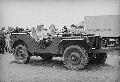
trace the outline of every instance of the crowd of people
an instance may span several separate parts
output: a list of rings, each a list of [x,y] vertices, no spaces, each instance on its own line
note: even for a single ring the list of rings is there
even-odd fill
[[[35,27],[32,27],[31,30],[31,36],[37,41],[42,40],[44,38],[48,38],[50,36],[54,36],[57,32],[58,34],[58,31],[55,26],[56,25],[51,24],[49,28],[49,29],[44,28],[44,25],[37,25],[36,29]]]
[[[79,25],[72,24],[70,27],[64,26],[63,26],[61,30],[58,31],[58,30],[54,24],[51,24],[48,29],[43,26],[45,25],[38,25],[35,27],[31,27],[31,29],[26,29],[18,27],[15,28],[11,27],[6,27],[8,28],[2,27],[0,30],[0,34],[1,32],[0,37],[1,37],[6,36],[4,37],[5,39],[5,45],[2,46],[5,46],[6,50],[9,51],[10,51],[10,34],[12,33],[16,33],[25,32],[29,31],[31,36],[35,39],[38,43],[51,37],[55,35],[56,34],[60,33],[67,34],[86,34],[84,31],[84,25],[83,24]],[[1,51],[3,51],[2,49]],[[3,36],[2,35],[3,33]]]

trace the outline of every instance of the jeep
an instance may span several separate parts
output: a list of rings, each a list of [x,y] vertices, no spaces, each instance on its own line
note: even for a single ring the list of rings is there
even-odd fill
[[[29,62],[31,56],[39,56],[44,60],[49,61],[47,60],[52,60],[53,57],[63,57],[64,60],[63,61],[66,68],[73,70],[80,70],[85,68],[89,63],[89,62],[93,61],[99,63],[104,63],[106,61],[107,55],[104,49],[101,48],[101,36],[97,36],[93,34],[84,34],[86,35],[81,34],[77,35],[69,34],[58,34],[54,35],[51,39],[51,41],[46,40],[42,41],[43,44],[39,44],[39,43],[35,41],[36,40],[32,38],[29,32],[24,32],[26,33],[11,33],[11,37],[10,35],[11,41],[11,45],[12,51],[15,57],[16,61],[18,61],[25,64]],[[39,45],[43,45],[44,44],[45,46],[44,48]]]

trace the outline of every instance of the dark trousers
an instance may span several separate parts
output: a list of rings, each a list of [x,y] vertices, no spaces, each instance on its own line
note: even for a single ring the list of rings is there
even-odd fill
[[[5,39],[1,39],[0,42],[0,53],[4,53],[5,49]]]

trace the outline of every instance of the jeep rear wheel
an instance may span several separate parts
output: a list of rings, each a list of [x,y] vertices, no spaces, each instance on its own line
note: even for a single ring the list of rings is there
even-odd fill
[[[77,70],[84,69],[88,62],[88,54],[87,54],[85,49],[81,47],[77,46],[70,46],[69,48],[68,46],[64,52],[64,55],[63,53],[65,67],[69,68],[67,69]]]
[[[15,50],[15,55],[14,53],[15,57],[17,63],[22,63],[27,64],[29,62],[30,58],[30,56],[29,55],[26,47],[22,45],[18,45]]]

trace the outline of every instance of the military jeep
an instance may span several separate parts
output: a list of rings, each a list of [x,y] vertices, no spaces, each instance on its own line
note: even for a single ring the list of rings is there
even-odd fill
[[[52,37],[51,43],[43,48],[38,46],[38,42],[35,41],[28,32],[26,33],[12,33],[10,37],[11,39],[11,47],[16,60],[22,63],[28,63],[30,59],[31,56],[39,56],[44,60],[49,61],[47,60],[52,60],[53,57],[63,57],[64,61],[63,61],[66,68],[74,70],[78,70],[83,69],[87,66],[90,61],[92,61],[100,63],[104,63],[107,57],[107,55],[105,51],[101,48],[101,38],[100,36],[96,36],[91,34],[82,35],[82,34],[77,35],[69,34],[57,34]]]

